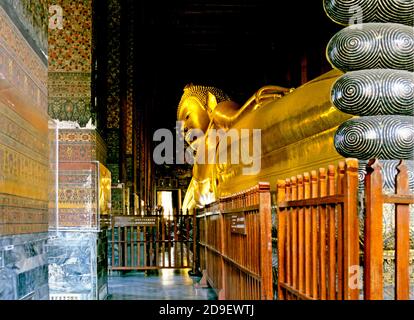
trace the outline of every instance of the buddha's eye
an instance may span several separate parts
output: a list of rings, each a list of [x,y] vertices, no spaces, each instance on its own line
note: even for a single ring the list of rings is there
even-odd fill
[[[188,114],[185,119],[186,120],[190,119],[189,118],[189,114]]]

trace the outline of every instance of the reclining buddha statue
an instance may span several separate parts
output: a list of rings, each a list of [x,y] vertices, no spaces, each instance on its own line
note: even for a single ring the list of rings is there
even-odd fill
[[[256,92],[241,108],[219,89],[191,85],[185,88],[178,110],[178,120],[183,121],[186,140],[195,151],[193,177],[184,200],[183,209],[190,210],[207,204],[225,196],[245,190],[261,181],[270,182],[271,189],[275,189],[277,180],[332,164],[345,158],[356,158],[359,162],[359,193],[358,213],[360,221],[360,242],[363,246],[364,192],[363,179],[366,173],[366,164],[369,159],[379,159],[383,176],[383,193],[392,195],[395,190],[395,177],[400,160],[404,160],[408,173],[410,194],[414,193],[414,106],[412,102],[414,97],[414,32],[414,0],[323,0],[325,11],[332,20],[346,27],[333,36],[327,47],[326,53],[328,60],[334,69],[294,90],[273,86],[265,87]],[[383,244],[390,261],[394,258],[395,240],[394,208],[392,204],[384,204],[383,225]],[[260,169],[245,174],[246,162],[223,161],[221,155],[241,147],[239,156],[253,151],[252,163],[260,161]],[[414,207],[410,208],[410,261],[414,261]],[[214,150],[215,162],[206,164],[199,160]],[[191,133],[196,128],[204,132],[204,136],[195,139]],[[227,133],[223,137],[213,134],[215,128]],[[386,262],[383,269],[392,270],[394,262]],[[414,264],[410,265],[410,278],[414,282]],[[260,129],[260,140],[255,140],[254,131]],[[246,128],[249,132],[247,139],[241,134]],[[386,276],[384,282],[390,282],[390,276]],[[231,144],[226,143],[231,137]],[[210,139],[212,133],[215,139]]]
[[[274,189],[278,179],[333,162],[342,158],[335,150],[333,141],[335,131],[340,124],[352,117],[334,108],[330,101],[330,88],[342,72],[333,70],[294,90],[276,86],[267,86],[260,89],[242,106],[231,100],[229,96],[217,88],[192,85],[187,85],[178,107],[177,118],[182,122],[186,141],[195,152],[193,176],[183,203],[183,210],[191,210],[213,202],[220,197],[248,188],[260,181],[268,181]],[[260,169],[253,173],[245,174],[245,163],[234,161],[222,161],[220,157],[224,151],[228,156],[233,148],[241,148],[240,155],[259,147],[259,151],[252,156],[261,158],[252,160],[260,162]],[[220,139],[208,139],[213,129],[227,133],[231,131],[236,134],[231,144],[227,144],[230,134]],[[248,149],[243,148],[243,143],[237,140],[241,131],[248,129]],[[205,157],[209,150],[220,150],[215,153],[216,161],[200,161],[200,157]],[[259,143],[253,139],[254,130],[261,130]],[[196,130],[205,133],[204,136],[195,138],[192,133]]]

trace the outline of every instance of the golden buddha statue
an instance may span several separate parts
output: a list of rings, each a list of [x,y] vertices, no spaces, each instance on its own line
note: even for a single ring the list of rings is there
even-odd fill
[[[190,210],[212,202],[220,197],[234,193],[252,186],[261,181],[271,182],[271,188],[276,189],[276,180],[332,163],[343,158],[336,152],[333,141],[335,130],[339,125],[352,116],[342,113],[331,104],[330,97],[331,86],[342,73],[338,70],[333,70],[294,90],[276,86],[267,86],[260,89],[241,107],[230,99],[226,94],[217,88],[191,85],[186,86],[178,108],[177,119],[183,122],[185,139],[195,153],[193,176],[183,203],[183,210]],[[221,151],[231,148],[233,143],[220,149],[221,144],[227,143],[226,139],[208,139],[212,129],[220,129],[224,131],[250,129],[250,150],[255,147],[252,139],[253,129],[261,129],[260,155],[261,169],[257,174],[243,174],[243,163],[234,163],[230,161],[217,161],[213,163],[205,163],[199,159],[206,156],[210,149],[221,150],[214,156],[218,159]],[[194,137],[192,133],[197,130],[204,132],[203,136]]]

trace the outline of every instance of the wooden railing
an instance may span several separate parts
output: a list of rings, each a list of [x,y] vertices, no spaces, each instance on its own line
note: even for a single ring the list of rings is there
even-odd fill
[[[395,282],[394,287],[396,300],[407,300],[410,298],[409,260],[410,249],[409,245],[410,241],[410,204],[414,204],[413,194],[410,193],[407,166],[402,160],[397,168],[398,172],[395,182],[395,194],[389,195],[383,194],[383,178],[381,172],[381,166],[378,161],[373,160],[368,163],[365,183],[366,195],[366,212],[364,245],[364,298],[368,300],[380,300],[384,299],[383,282],[383,205],[386,203],[391,204],[395,204]]]
[[[109,269],[115,271],[159,269],[166,268],[193,268],[193,239],[192,235],[194,220],[193,216],[184,214],[180,213],[171,215],[124,216],[112,216],[109,243]]]
[[[247,191],[221,199],[217,202],[207,206],[197,214],[199,264],[203,274],[202,282],[208,282],[217,292],[219,299],[250,300],[264,300],[273,298],[272,279],[271,223],[270,200],[270,191],[269,184],[262,183]]]
[[[278,208],[278,299],[307,299],[356,300],[362,298],[367,300],[384,299],[383,280],[383,205],[387,203],[395,204],[396,247],[395,252],[395,299],[410,299],[409,275],[410,211],[409,205],[414,203],[413,195],[409,189],[407,166],[402,161],[397,170],[395,195],[384,195],[381,168],[379,161],[369,161],[365,183],[365,203],[364,250],[362,254],[364,277],[360,277],[361,264],[359,260],[359,228],[357,200],[358,190],[358,161],[352,158],[340,163],[336,172],[334,166],[307,173],[278,182],[277,204]]]
[[[358,161],[350,159],[339,164],[338,173],[335,178],[335,166],[329,166],[328,170],[323,168],[319,170],[319,174],[315,171],[278,182],[278,256],[279,262],[278,285],[278,299],[358,299],[358,286],[350,287],[348,281],[350,271],[359,265],[358,225],[357,206],[358,176]]]

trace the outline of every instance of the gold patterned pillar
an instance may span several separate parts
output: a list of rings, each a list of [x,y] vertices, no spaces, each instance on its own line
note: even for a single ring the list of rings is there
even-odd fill
[[[86,300],[104,299],[107,293],[106,268],[107,236],[103,217],[109,213],[110,181],[111,174],[106,168],[107,149],[97,127],[95,91],[95,74],[96,70],[94,53],[95,45],[95,2],[91,0],[57,0],[52,4],[62,9],[62,28],[52,28],[49,33],[49,115],[58,122],[59,161],[58,166],[58,203],[59,211],[56,226],[58,236],[48,243],[49,274],[50,295],[52,299],[67,299],[71,297]],[[74,271],[66,265],[69,259],[76,265],[82,266]],[[57,276],[64,273],[63,279]]]

